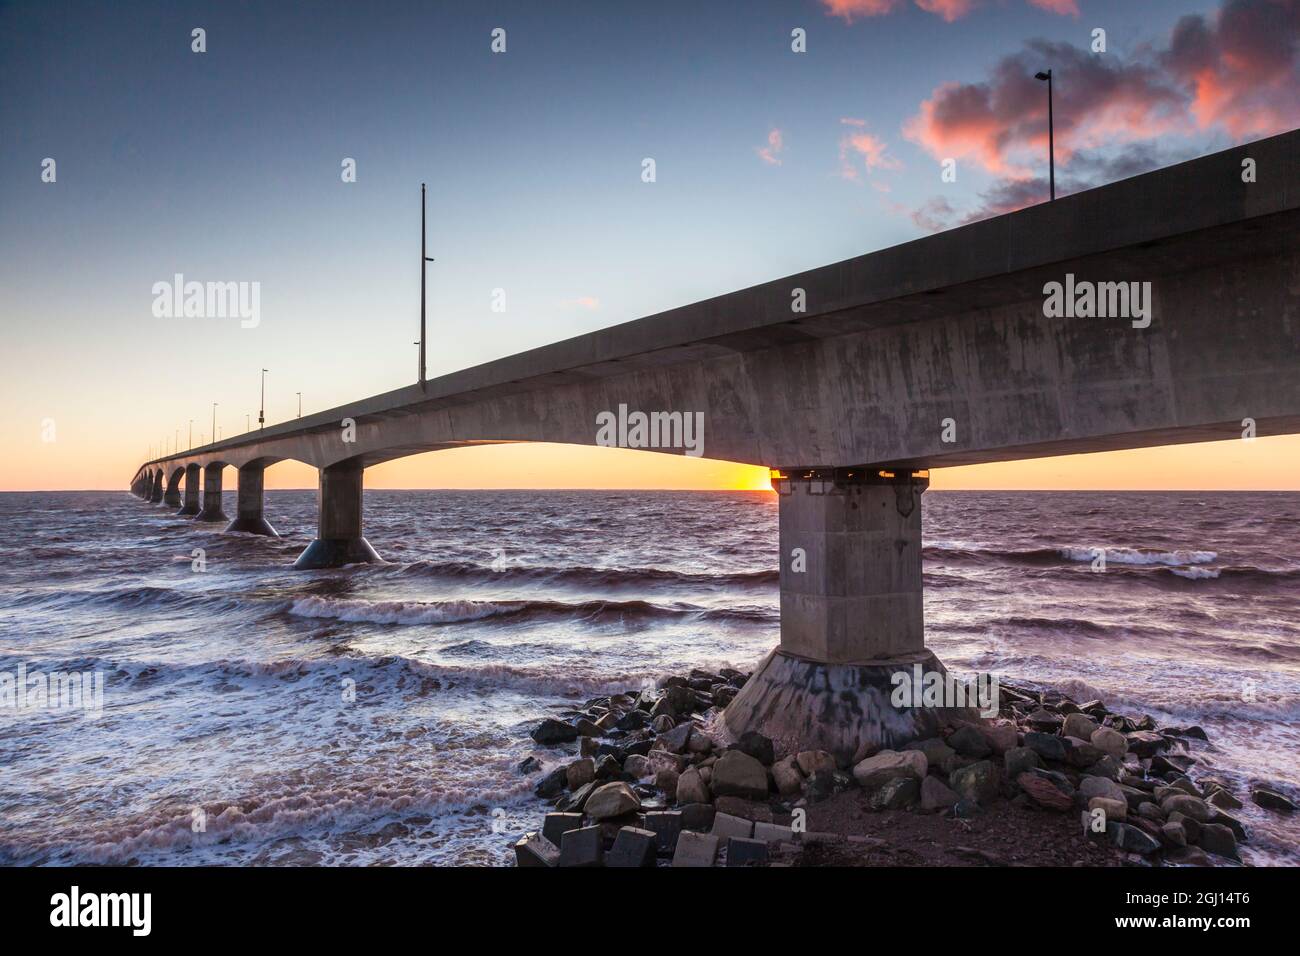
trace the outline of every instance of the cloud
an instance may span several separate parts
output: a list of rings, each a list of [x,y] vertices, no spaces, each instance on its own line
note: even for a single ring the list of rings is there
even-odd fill
[[[772,165],[782,165],[779,155],[783,150],[783,136],[781,130],[773,127],[768,134],[766,147],[756,147],[756,154],[765,162]]]
[[[848,132],[843,135],[840,142],[840,174],[842,178],[853,180],[858,179],[858,169],[855,161],[860,157],[864,166],[869,173],[876,169],[900,169],[902,164],[888,152],[888,146],[883,140],[865,131],[865,121],[852,118],[841,118],[841,124],[855,128],[859,132]]]
[[[1161,64],[1189,91],[1192,113],[1200,127],[1220,126],[1237,140],[1267,134],[1300,125],[1300,57],[1296,54],[1300,39],[1300,0],[1230,0],[1210,19],[1195,14],[1182,17],[1175,26],[1169,49],[1161,57]]]
[[[828,15],[838,17],[850,24],[856,19],[888,15],[907,5],[907,0],[821,0]],[[940,17],[946,22],[953,22],[966,16],[977,6],[977,0],[913,0],[916,7]],[[1047,11],[1064,15],[1079,16],[1076,0],[1027,0],[1031,5]]]
[[[563,302],[563,306],[578,307],[594,311],[599,309],[600,305],[599,299],[593,296],[579,296],[577,298]]]

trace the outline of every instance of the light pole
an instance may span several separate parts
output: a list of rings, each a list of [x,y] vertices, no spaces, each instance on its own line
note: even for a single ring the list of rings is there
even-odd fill
[[[264,368],[261,371],[261,400],[259,414],[259,429],[264,428],[264,415],[265,375],[268,370]]]
[[[193,449],[192,434],[193,419],[189,419],[189,431],[188,448]]]
[[[246,412],[246,432],[251,431],[251,415]]]
[[[1041,81],[1046,81],[1048,86],[1049,114],[1049,201],[1054,201],[1055,196],[1054,185],[1054,145],[1052,81],[1052,69],[1036,73],[1035,78]]]
[[[427,370],[426,361],[426,282],[427,262],[435,261],[432,257],[428,257],[426,253],[426,215],[425,208],[426,184],[421,183],[421,227],[422,231],[421,248],[421,300],[418,379],[421,389],[425,387]]]
[[[212,405],[212,433],[214,436],[214,443],[216,440],[216,431],[215,414],[218,403],[214,402]]]
[[[301,408],[301,397],[302,393],[300,391],[296,393],[298,398],[298,413],[297,417],[300,418],[302,413]]]

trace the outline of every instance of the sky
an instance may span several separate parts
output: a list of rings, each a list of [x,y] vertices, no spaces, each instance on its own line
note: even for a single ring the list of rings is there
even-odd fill
[[[430,377],[901,242],[1045,199],[1046,99],[1032,72],[1054,69],[1058,193],[1082,189],[1300,126],[1300,1],[819,0],[653,3],[80,3],[0,2],[0,439],[0,490],[122,488],[148,454],[209,439],[214,413],[221,438],[256,424],[261,368],[266,368],[267,423],[338,405],[414,381],[419,310],[419,183],[429,183]],[[367,487],[763,488],[763,468],[616,449],[518,444],[424,454],[368,469]],[[936,470],[934,488],[1300,488],[1300,436]],[[158,317],[155,286],[180,274],[189,280],[258,283],[258,319]],[[267,487],[314,487],[314,469],[287,461],[267,470]],[[941,181],[941,162],[955,159],[956,182]],[[655,182],[642,182],[644,159],[655,160]],[[493,31],[504,30],[504,52],[493,52]]]

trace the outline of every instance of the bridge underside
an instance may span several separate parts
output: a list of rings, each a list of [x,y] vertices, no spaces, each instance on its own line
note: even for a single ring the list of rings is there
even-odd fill
[[[706,457],[779,468],[781,643],[725,712],[731,731],[762,730],[784,750],[814,747],[847,759],[924,734],[967,714],[891,705],[889,678],[899,668],[943,671],[924,645],[920,534],[925,468],[1191,442],[1300,432],[1300,212],[1291,182],[1300,133],[1291,133],[967,227],[480,366],[144,466],[131,484],[136,495],[174,505],[180,471],[185,474],[185,515],[197,501],[199,472],[205,475],[202,516],[221,516],[221,467],[239,467],[239,510],[228,530],[274,534],[262,513],[262,470],[290,458],[315,465],[320,473],[318,535],[294,566],[309,570],[380,559],[363,535],[363,474],[368,465],[420,452],[478,444],[521,441],[600,445],[599,416],[628,411],[698,414]],[[1147,317],[1047,314],[1044,292],[1050,283],[1149,283]],[[1241,160],[1257,161],[1259,182],[1240,181]],[[793,288],[805,291],[807,313],[790,313]]]

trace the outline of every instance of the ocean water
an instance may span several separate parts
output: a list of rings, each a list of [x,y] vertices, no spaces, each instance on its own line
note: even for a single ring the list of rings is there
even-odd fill
[[[551,767],[562,754],[532,746],[527,730],[551,708],[695,667],[752,666],[777,642],[776,495],[763,493],[370,491],[366,496],[366,536],[389,564],[297,573],[290,565],[314,534],[315,495],[269,491],[265,511],[283,539],[224,534],[122,493],[0,493],[0,673],[100,672],[103,710],[0,708],[0,864],[503,864],[516,837],[538,825],[545,808],[515,767],[531,753]],[[1238,493],[931,493],[924,498],[927,641],[951,669],[1038,682],[1166,723],[1203,725],[1212,743],[1196,751],[1203,767],[1229,779],[1243,797],[1252,781],[1300,789],[1300,495]],[[1253,833],[1244,855],[1255,864],[1300,864],[1300,825],[1247,802],[1240,815]],[[1106,550],[1106,571],[1093,571],[1095,548]]]

